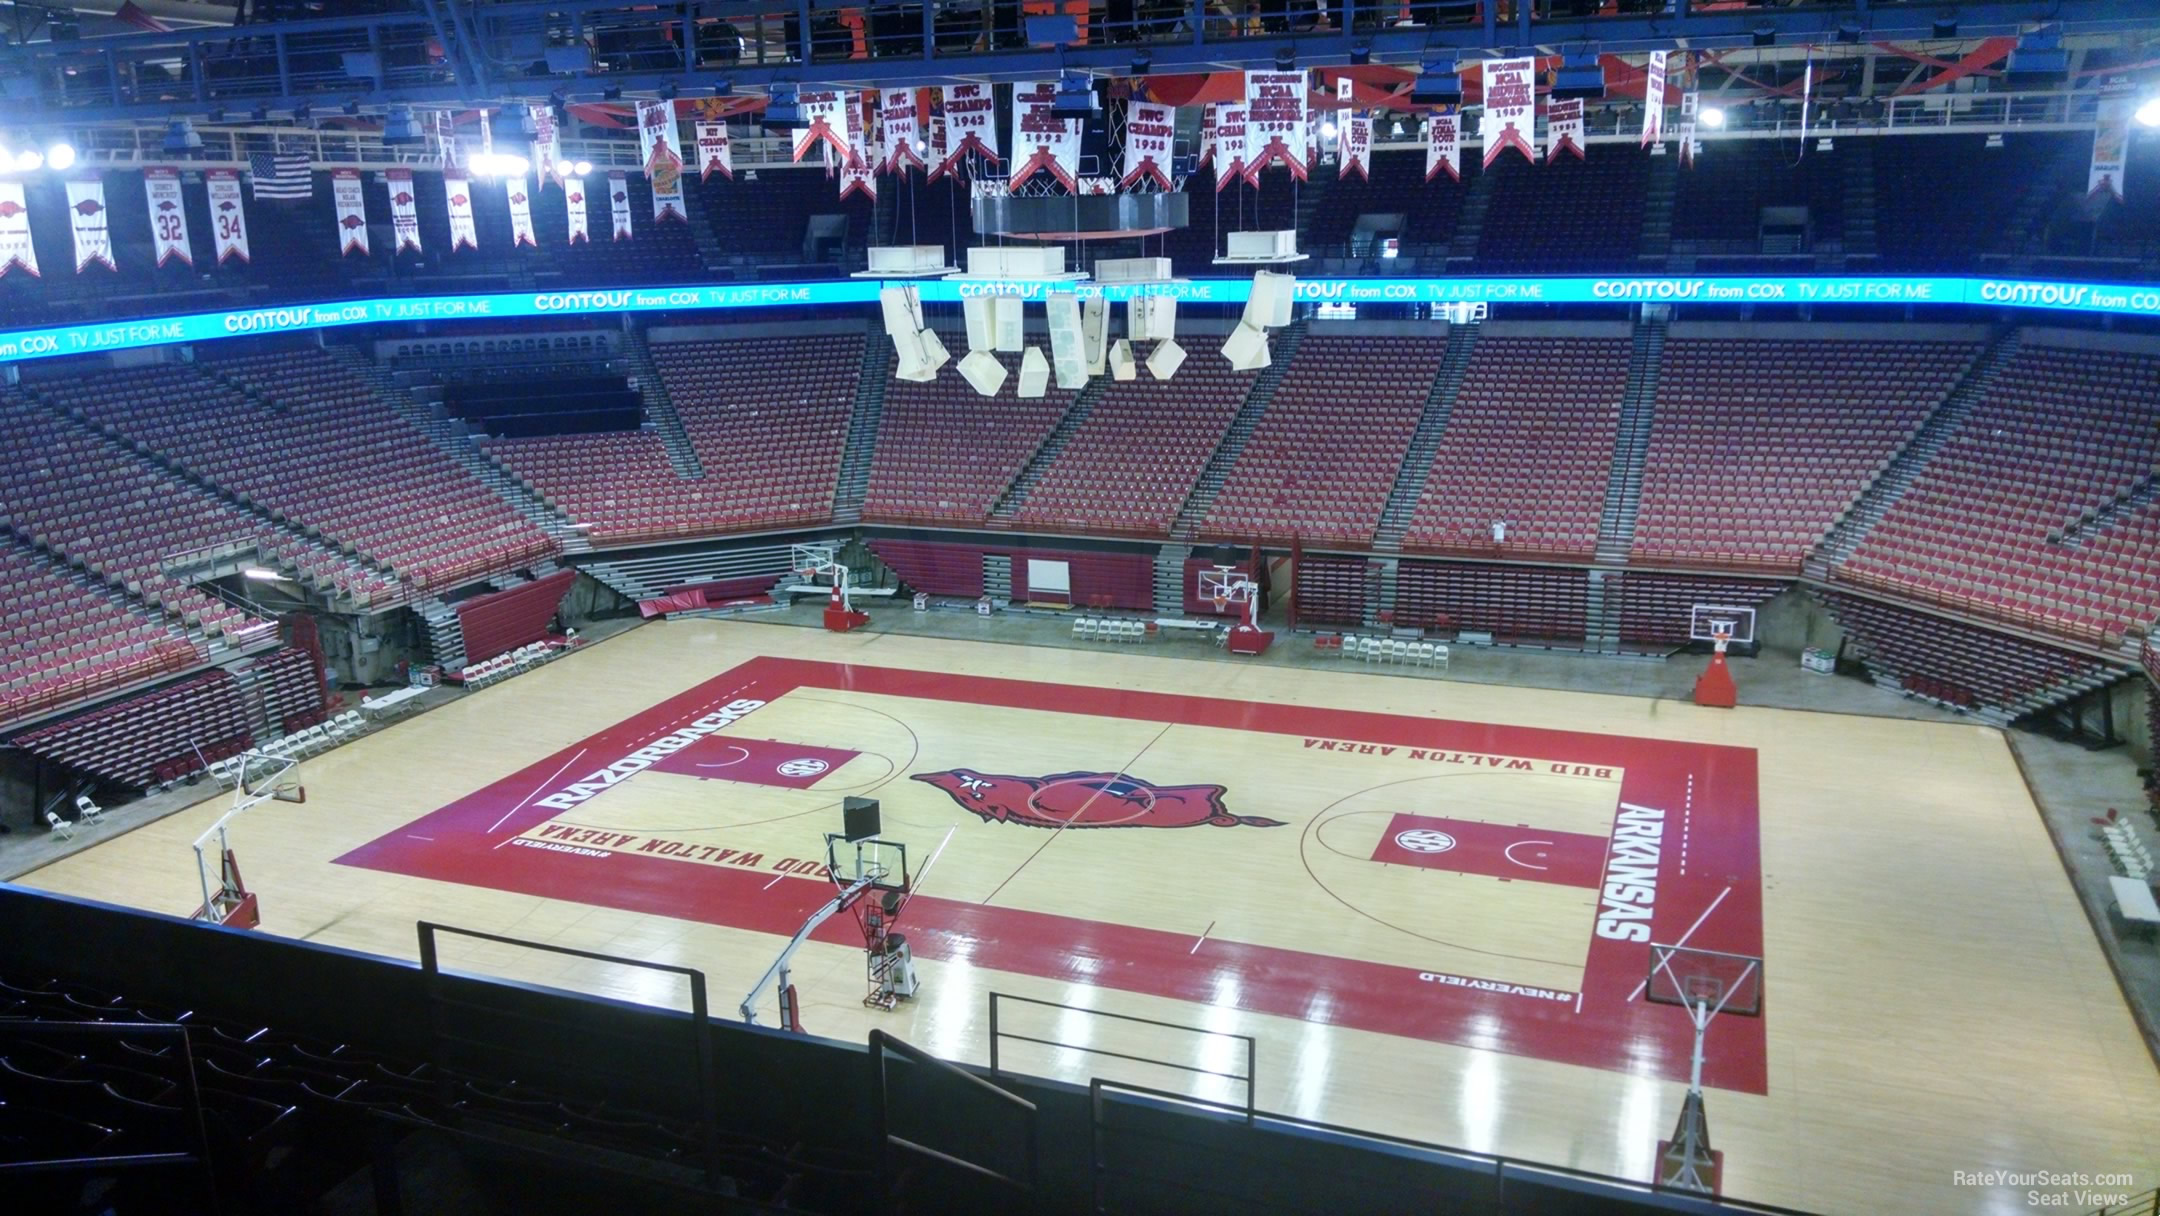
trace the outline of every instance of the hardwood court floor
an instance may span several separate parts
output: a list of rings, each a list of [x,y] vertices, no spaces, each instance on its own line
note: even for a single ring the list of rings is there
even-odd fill
[[[799,953],[794,975],[811,1032],[858,1039],[879,1025],[946,1057],[983,1061],[991,990],[1257,1037],[1261,1108],[1641,1179],[1678,1109],[1686,1062],[1685,1015],[1635,999],[1647,956],[1630,922],[1646,918],[1655,938],[1766,956],[1766,1016],[1714,1028],[1708,1109],[1731,1195],[1834,1212],[2029,1212],[2028,1187],[1957,1185],[1959,1170],[2131,1173],[2117,1191],[2154,1186],[2160,1103],[2157,1077],[2000,735],[1986,728],[1771,710],[1710,711],[1671,702],[1347,673],[700,621],[643,628],[305,763],[306,806],[269,805],[240,821],[232,837],[269,932],[411,959],[416,919],[699,968],[728,1012],[830,885],[815,871],[843,793],[874,795],[917,870],[944,845],[901,925],[918,952],[923,995],[892,1014],[863,1009],[863,956],[842,916]],[[224,808],[221,801],[161,821],[27,876],[25,883],[183,915],[199,901],[188,843]],[[1007,1010],[1007,1030],[1236,1072],[1244,1050],[1231,1039],[1137,1030],[1078,1012]],[[463,944],[448,966],[675,1005],[681,993],[639,972]],[[1098,1074],[1171,1087],[1176,1073],[1012,1043],[1010,1065],[1075,1080]],[[1647,859],[1656,879],[1614,906],[1607,870]]]

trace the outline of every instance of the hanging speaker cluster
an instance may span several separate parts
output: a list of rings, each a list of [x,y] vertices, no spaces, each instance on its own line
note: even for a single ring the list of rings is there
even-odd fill
[[[1267,330],[1290,323],[1295,279],[1290,275],[1268,271],[1256,271],[1248,300],[1239,323],[1224,343],[1223,354],[1235,370],[1245,371],[1258,370],[1269,366],[1271,359],[1267,337]]]
[[[894,345],[898,361],[897,378],[915,382],[930,382],[949,359],[949,355],[938,336],[924,324],[918,290],[913,287],[887,287],[881,289],[879,295],[886,333]]]

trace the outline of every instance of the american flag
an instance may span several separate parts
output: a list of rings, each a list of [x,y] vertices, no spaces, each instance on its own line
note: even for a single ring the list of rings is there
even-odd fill
[[[312,182],[309,158],[302,153],[254,153],[250,159],[253,197],[259,200],[305,200],[312,196]]]

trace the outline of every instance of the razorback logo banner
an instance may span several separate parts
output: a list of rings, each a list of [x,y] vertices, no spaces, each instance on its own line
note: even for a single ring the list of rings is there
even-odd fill
[[[1012,822],[1037,827],[1070,828],[1234,826],[1279,827],[1282,821],[1231,813],[1224,804],[1225,787],[1218,785],[1161,786],[1126,774],[1102,772],[1075,772],[1036,777],[984,774],[963,768],[916,775],[911,778],[943,790],[959,805],[988,822]]]

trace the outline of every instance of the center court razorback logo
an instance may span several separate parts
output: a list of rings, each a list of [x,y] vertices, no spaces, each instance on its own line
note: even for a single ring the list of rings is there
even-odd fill
[[[1009,822],[1047,828],[1190,827],[1202,825],[1270,827],[1283,826],[1282,821],[1230,813],[1222,802],[1226,787],[1218,785],[1160,786],[1126,774],[1102,772],[1074,772],[1031,777],[985,774],[963,768],[915,775],[912,779],[943,789],[955,802],[989,822]]]

